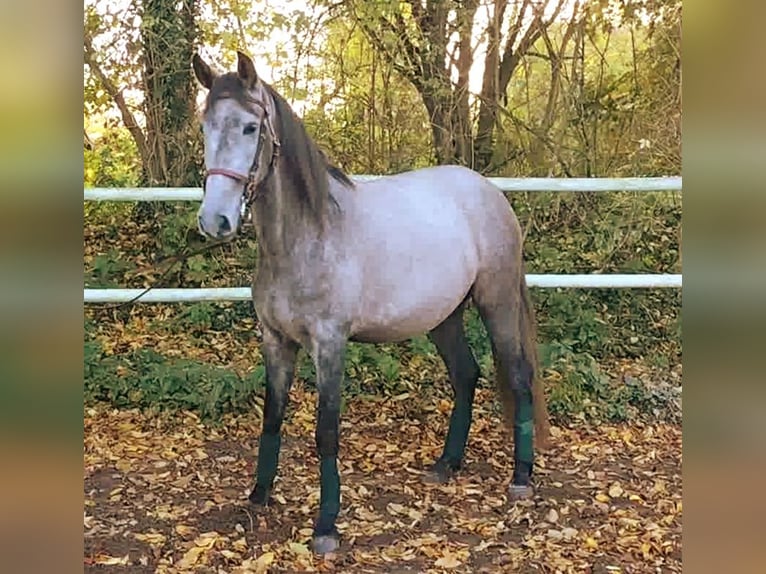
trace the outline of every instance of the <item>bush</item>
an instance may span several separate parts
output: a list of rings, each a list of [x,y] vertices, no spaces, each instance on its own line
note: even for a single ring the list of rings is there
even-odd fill
[[[594,422],[620,422],[642,417],[652,417],[677,422],[680,418],[680,404],[675,404],[680,397],[680,390],[668,386],[652,388],[635,379],[628,377],[623,381],[611,379],[602,372],[597,362],[591,355],[582,352],[576,353],[568,345],[559,343],[541,345],[540,361],[542,369],[547,372],[548,409],[552,419],[560,423],[566,423],[574,419],[582,419]]]
[[[85,341],[84,393],[86,402],[105,401],[117,407],[133,407],[173,411],[188,410],[197,412],[204,419],[215,422],[226,412],[241,412],[253,408],[255,397],[265,382],[265,369],[260,365],[248,376],[242,377],[227,369],[187,359],[169,359],[151,350],[144,349],[120,355],[105,356],[100,344],[95,341]]]

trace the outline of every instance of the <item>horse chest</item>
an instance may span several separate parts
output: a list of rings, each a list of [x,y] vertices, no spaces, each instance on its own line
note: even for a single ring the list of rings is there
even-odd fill
[[[286,284],[282,281],[256,281],[253,286],[253,301],[259,320],[270,328],[281,333],[305,346],[313,336],[319,318],[326,314],[326,301],[315,288],[310,289],[303,286],[311,283],[298,283],[291,281]]]

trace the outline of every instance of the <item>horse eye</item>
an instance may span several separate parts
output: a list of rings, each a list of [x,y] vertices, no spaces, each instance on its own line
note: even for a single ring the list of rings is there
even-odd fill
[[[256,124],[252,123],[248,124],[244,127],[243,132],[244,135],[248,135],[253,134],[256,130]]]

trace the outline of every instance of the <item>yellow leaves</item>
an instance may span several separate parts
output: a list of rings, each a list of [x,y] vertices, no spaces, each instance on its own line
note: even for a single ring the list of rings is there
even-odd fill
[[[632,430],[628,428],[622,431],[620,437],[624,444],[631,448],[634,446],[633,443],[634,438]]]
[[[681,516],[680,465],[673,462],[681,441],[668,428],[650,433],[617,425],[590,430],[559,427],[556,443],[537,472],[538,496],[527,504],[508,504],[507,489],[513,466],[513,448],[498,418],[477,414],[477,434],[469,444],[465,469],[448,485],[424,485],[421,469],[440,455],[447,423],[435,401],[423,401],[433,409],[416,420],[411,411],[416,393],[406,399],[353,403],[343,417],[341,466],[343,503],[339,525],[347,552],[335,565],[313,555],[308,544],[319,501],[319,486],[313,448],[315,394],[298,387],[293,387],[293,402],[311,424],[287,424],[276,494],[283,502],[258,513],[245,502],[257,453],[257,437],[262,421],[256,415],[230,416],[222,427],[198,426],[192,416],[152,418],[137,412],[91,409],[85,441],[85,543],[96,555],[85,562],[121,565],[115,572],[139,566],[161,574],[202,571],[236,574],[267,574],[272,570],[284,572],[377,571],[460,572],[481,571],[514,572],[585,572],[596,561],[610,572],[641,571],[649,563],[668,573],[680,572]],[[491,402],[492,391],[478,389],[477,409]],[[665,455],[652,459],[639,457],[653,450]],[[630,440],[636,452],[620,453]]]
[[[176,563],[176,567],[180,569],[187,569],[191,568],[200,561],[202,557],[212,549],[221,537],[217,532],[208,532],[200,535],[195,539],[192,547],[187,550],[180,560]]]
[[[651,553],[652,547],[650,543],[646,542],[645,542],[640,546],[641,553],[644,559],[648,559],[651,558]]]
[[[182,524],[177,524],[174,529],[176,533],[182,537],[187,538],[192,537],[197,530],[193,527]]]
[[[245,561],[242,567],[247,568],[244,572],[256,574],[265,574],[275,559],[275,554],[272,552],[266,552],[253,561]],[[236,574],[237,570],[233,571]]]
[[[260,574],[265,573],[274,561],[275,559],[275,554],[272,552],[266,552],[257,558],[254,563],[254,570],[255,574]]]
[[[586,537],[584,541],[584,547],[589,550],[594,550],[598,548],[598,542],[595,538],[591,537]]]
[[[371,494],[369,490],[362,484],[361,484],[357,487],[356,491],[357,495],[362,498],[366,498],[367,497]]]
[[[146,543],[152,546],[160,546],[164,545],[167,539],[165,535],[155,532],[151,532],[149,533],[134,533],[134,537],[138,540]]]
[[[355,516],[362,521],[371,522],[379,521],[382,517],[378,514],[370,511],[366,506],[360,506],[355,509]]]
[[[243,537],[236,540],[232,542],[232,548],[236,551],[240,553],[245,553],[248,549],[248,545],[246,539]]]
[[[613,498],[617,498],[623,495],[624,491],[619,482],[614,482],[611,486],[608,492],[609,496]]]
[[[667,493],[666,482],[661,479],[656,479],[650,491],[652,495],[664,495]]]
[[[148,510],[147,514],[160,520],[175,520],[179,515],[178,509],[169,504],[162,504],[157,506],[152,510]]]
[[[108,565],[129,565],[129,554],[122,557],[115,557],[107,555],[98,555],[92,559],[93,564]]]
[[[458,556],[448,551],[445,551],[444,555],[438,559],[436,561],[434,565],[439,568],[443,568],[450,569],[456,568],[462,565],[461,561],[456,557]]]
[[[190,548],[175,565],[179,569],[189,569],[193,567],[199,560],[200,556],[207,550],[202,547],[195,546]]]
[[[438,404],[438,410],[443,414],[447,415],[451,413],[452,407],[452,402],[445,399],[441,399]]]
[[[407,511],[407,516],[412,519],[417,521],[422,520],[423,516],[421,512],[417,510],[412,508],[408,508]]]
[[[289,542],[288,547],[293,554],[305,556],[310,554],[310,550],[305,544],[294,542]]]

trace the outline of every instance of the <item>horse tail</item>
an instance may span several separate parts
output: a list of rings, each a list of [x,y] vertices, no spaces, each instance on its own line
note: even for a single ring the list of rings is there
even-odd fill
[[[548,444],[550,432],[550,426],[545,391],[539,367],[535,313],[526,282],[525,275],[522,269],[520,284],[521,305],[520,324],[520,332],[522,351],[525,361],[531,366],[532,374],[531,384],[532,388],[535,429],[535,435],[538,448],[545,449]]]
[[[538,448],[545,449],[548,444],[550,432],[550,426],[543,383],[540,375],[537,348],[536,324],[534,310],[527,286],[523,266],[519,283],[520,311],[518,319],[519,323],[518,335],[520,340],[521,362],[529,371],[530,384],[532,390],[533,416],[535,428],[535,441]],[[500,388],[500,396],[507,424],[512,428],[515,412],[515,400],[511,388]]]

